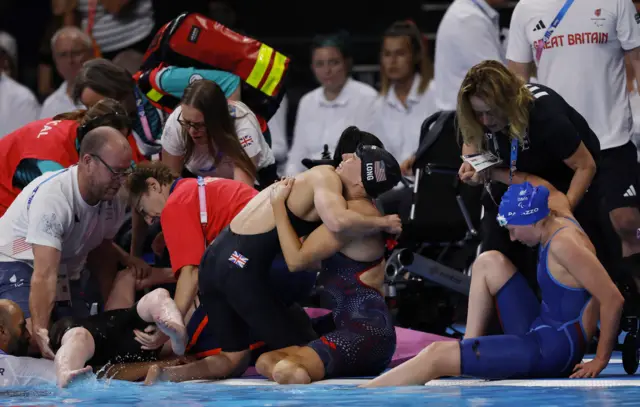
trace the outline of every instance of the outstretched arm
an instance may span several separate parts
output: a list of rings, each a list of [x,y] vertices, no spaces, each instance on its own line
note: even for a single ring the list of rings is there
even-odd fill
[[[316,262],[326,259],[340,250],[346,243],[347,239],[343,236],[331,232],[325,225],[321,225],[312,232],[303,243],[295,231],[288,216],[285,204],[287,198],[293,185],[293,178],[281,182],[277,185],[273,187],[271,194],[271,202],[280,243],[284,258],[290,271],[294,272],[304,270]]]
[[[621,294],[594,253],[585,246],[582,241],[576,242],[574,237],[560,233],[555,239],[550,251],[552,257],[570,273],[594,298],[599,303],[600,319],[600,334],[595,358],[592,362],[576,366],[577,372],[571,377],[595,377],[607,366],[614,347],[617,343],[618,329],[624,301]]]
[[[398,215],[391,215],[383,217],[369,216],[365,216],[357,212],[348,209],[347,203],[342,194],[342,184],[337,174],[331,172],[327,170],[322,170],[322,174],[314,179],[313,185],[314,191],[314,202],[315,208],[324,224],[330,232],[341,234],[348,234],[354,236],[360,236],[383,231],[393,234],[398,234],[401,230],[401,223]]]

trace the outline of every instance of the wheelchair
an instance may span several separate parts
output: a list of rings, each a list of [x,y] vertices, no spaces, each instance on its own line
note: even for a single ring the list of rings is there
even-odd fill
[[[438,314],[437,323],[428,327],[429,332],[452,336],[450,326],[460,311],[466,314],[471,278],[471,265],[481,250],[479,229],[482,210],[481,197],[483,188],[463,184],[458,177],[458,170],[461,164],[461,147],[458,143],[455,125],[455,112],[439,112],[426,119],[422,126],[420,144],[413,167],[414,178],[402,192],[405,204],[400,206],[399,213],[403,222],[403,230],[387,261],[385,283],[387,297],[393,300],[399,295],[399,290],[406,290],[413,282],[419,282],[423,290],[437,293],[439,300],[431,305],[435,308],[424,312]],[[452,335],[458,337],[463,336],[454,330]]]

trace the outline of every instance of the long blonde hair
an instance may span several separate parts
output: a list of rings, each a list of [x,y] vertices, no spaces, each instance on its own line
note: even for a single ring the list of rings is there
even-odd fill
[[[508,133],[510,138],[523,142],[529,123],[529,110],[533,100],[533,96],[525,86],[524,81],[506,68],[503,64],[497,61],[487,60],[476,65],[469,70],[461,85],[458,95],[457,108],[457,118],[461,136],[464,143],[475,147],[479,150],[485,150],[485,129],[478,120],[470,102],[470,97],[474,96],[480,98],[492,108],[506,115],[509,129]]]

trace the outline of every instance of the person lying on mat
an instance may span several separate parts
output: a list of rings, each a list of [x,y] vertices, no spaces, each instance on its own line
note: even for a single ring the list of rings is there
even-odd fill
[[[306,344],[317,337],[311,328],[302,325],[291,316],[288,307],[269,287],[269,272],[274,259],[281,252],[269,197],[272,186],[257,194],[206,250],[200,264],[198,277],[200,299],[209,321],[215,327],[213,334],[222,351],[212,361],[209,379],[242,374],[249,362],[250,346],[256,338],[265,342],[268,349],[277,349]],[[390,189],[398,182],[394,175],[387,170],[398,164],[388,152],[372,146],[365,146],[360,149],[356,162],[361,165],[361,170],[337,173],[332,166],[318,166],[298,175],[287,202],[287,212],[298,235],[307,236],[323,222],[332,231],[338,233],[349,233],[355,236],[383,231],[398,233],[401,228],[398,216],[365,216],[348,208],[343,195],[343,183],[348,184],[364,183],[380,192]],[[359,131],[356,127],[346,131]]]
[[[324,225],[320,226],[301,242],[288,217],[285,203],[294,184],[294,178],[289,178],[279,183],[271,192],[271,203],[281,248],[290,271],[303,270],[311,264],[321,260],[321,271],[316,284],[321,287],[320,295],[326,295],[331,306],[336,330],[310,342],[305,346],[294,346],[265,353],[257,360],[256,369],[260,374],[281,384],[306,384],[328,378],[378,375],[387,368],[395,351],[396,339],[394,325],[383,295],[385,241],[381,233],[349,237],[333,233]],[[348,201],[348,208],[367,216],[381,216],[372,201],[381,192],[370,184],[359,183],[345,183],[345,197]],[[356,155],[347,153],[335,173],[359,172],[361,164]],[[400,178],[400,168],[397,164],[386,168],[387,178],[394,177],[397,183]]]
[[[91,365],[97,368],[112,362],[151,359],[156,357],[155,353],[142,350],[140,344],[134,340],[134,329],[156,324],[171,337],[174,351],[179,354],[184,352],[186,338],[184,325],[175,305],[165,289],[157,289],[144,296],[134,307],[110,311],[85,318],[66,317],[55,322],[49,332],[50,346],[56,354],[53,362],[47,359],[37,359],[26,357],[30,336],[23,313],[18,304],[10,300],[0,300],[0,386],[20,386],[46,383],[52,384],[57,382],[59,386],[65,387],[73,380],[91,371]]]
[[[519,377],[570,377],[574,378],[595,377],[606,367],[617,339],[619,321],[624,301],[622,296],[595,255],[595,249],[571,214],[568,199],[541,179],[537,187],[528,182],[511,185],[501,199],[497,221],[509,230],[511,238],[531,246],[540,245],[537,272],[542,299],[541,304],[522,275],[505,256],[496,251],[483,252],[473,264],[468,318],[465,339],[460,342],[437,342],[430,345],[412,359],[362,386],[369,387],[408,385],[420,385],[442,376],[468,376],[490,379],[503,379]],[[494,302],[505,334],[492,336],[484,336]],[[595,359],[586,363],[581,363],[588,342],[594,335],[600,318],[600,335]],[[528,180],[536,182],[531,175]]]

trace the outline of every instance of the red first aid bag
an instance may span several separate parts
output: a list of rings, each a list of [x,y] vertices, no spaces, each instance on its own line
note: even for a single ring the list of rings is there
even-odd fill
[[[144,56],[141,72],[148,71],[161,65],[222,70],[238,75],[242,82],[242,100],[255,113],[268,121],[276,112],[284,95],[284,83],[289,65],[291,59],[262,42],[239,34],[217,22],[198,13],[184,13],[163,26],[156,34]],[[161,105],[169,105],[172,109],[179,102],[169,95],[162,95],[167,100],[154,100]]]

